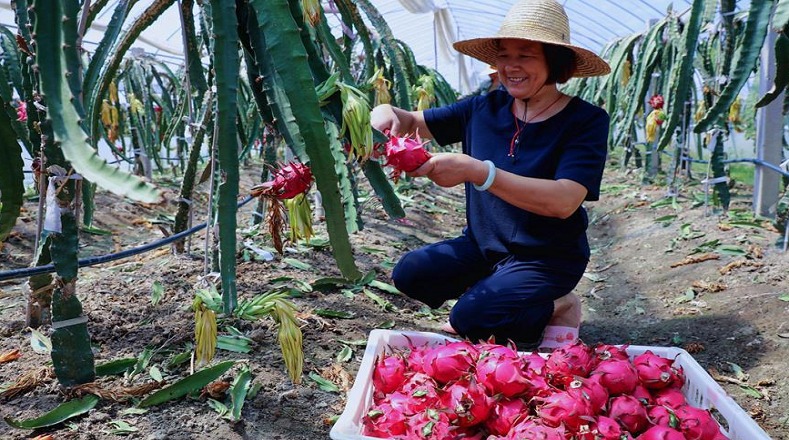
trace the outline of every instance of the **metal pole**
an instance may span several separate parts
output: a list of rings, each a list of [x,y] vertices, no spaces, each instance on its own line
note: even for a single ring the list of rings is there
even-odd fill
[[[782,92],[780,96],[768,105],[757,110],[756,151],[758,159],[778,166],[782,159],[783,118],[782,109],[785,93]],[[761,216],[770,217],[775,217],[779,193],[780,175],[772,173],[757,165],[755,168],[754,179],[753,212]],[[770,88],[776,73],[775,65],[774,48],[776,32],[769,32],[762,48],[759,88],[759,93],[762,97]]]

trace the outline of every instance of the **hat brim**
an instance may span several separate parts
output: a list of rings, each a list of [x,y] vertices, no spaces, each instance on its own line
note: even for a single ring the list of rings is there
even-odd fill
[[[490,37],[462,40],[454,43],[453,46],[457,51],[475,58],[490,65],[496,65],[496,60],[498,52],[497,40],[506,39],[515,39],[527,41],[534,41],[542,43],[565,47],[573,51],[576,59],[576,65],[572,77],[589,77],[605,75],[610,73],[611,69],[607,62],[594,53],[586,49],[566,43],[546,40],[535,38],[529,38],[502,36],[496,37]]]

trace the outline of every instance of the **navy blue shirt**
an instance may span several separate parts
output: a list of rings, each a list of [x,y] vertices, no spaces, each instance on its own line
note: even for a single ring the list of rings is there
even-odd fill
[[[448,106],[426,110],[424,114],[425,121],[435,140],[441,145],[462,142],[463,152],[480,160],[490,160],[500,169],[523,176],[553,180],[568,179],[583,185],[587,190],[586,201],[597,201],[606,157],[609,117],[604,110],[576,97],[572,98],[565,108],[545,121],[528,123],[521,131],[515,157],[508,157],[511,142],[517,128],[511,109],[514,98],[505,91],[496,90],[486,95],[473,97]],[[465,233],[476,242],[487,258],[495,261],[509,254],[531,257],[548,257],[589,258],[590,251],[586,235],[588,218],[583,206],[566,219],[552,218],[531,213],[506,202],[487,191],[476,191],[466,182],[466,208],[467,226]]]

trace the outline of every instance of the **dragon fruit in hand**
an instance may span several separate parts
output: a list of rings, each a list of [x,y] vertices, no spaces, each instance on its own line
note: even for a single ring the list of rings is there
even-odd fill
[[[385,145],[386,166],[394,167],[390,177],[396,182],[399,178],[402,172],[411,172],[417,169],[432,156],[425,150],[424,145],[428,142],[423,142],[417,132],[414,138],[407,136],[399,137],[389,134],[389,140]]]

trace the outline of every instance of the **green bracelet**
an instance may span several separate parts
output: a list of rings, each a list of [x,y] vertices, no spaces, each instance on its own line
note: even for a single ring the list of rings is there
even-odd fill
[[[483,162],[486,163],[488,167],[488,174],[486,179],[484,183],[480,185],[473,184],[474,189],[480,191],[484,191],[488,190],[493,183],[496,175],[496,168],[492,161],[486,160]]]

